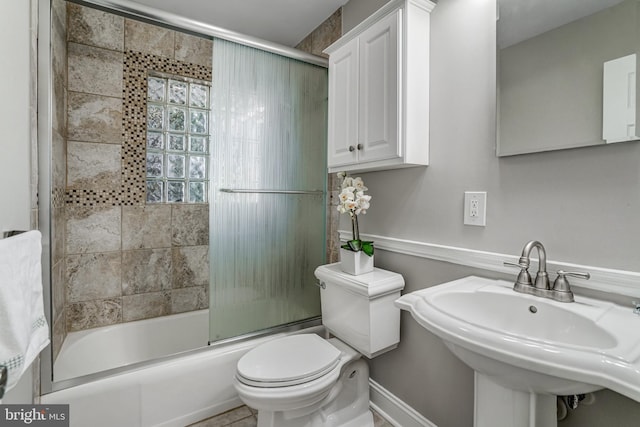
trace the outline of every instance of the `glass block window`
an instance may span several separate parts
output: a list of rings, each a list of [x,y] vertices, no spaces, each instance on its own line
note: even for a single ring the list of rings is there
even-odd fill
[[[210,92],[209,83],[170,77],[152,75],[148,77],[147,106],[146,173],[146,203],[206,203],[208,191]]]

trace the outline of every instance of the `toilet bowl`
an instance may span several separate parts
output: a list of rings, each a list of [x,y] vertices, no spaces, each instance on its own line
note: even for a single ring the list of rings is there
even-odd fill
[[[335,338],[325,340],[314,334],[300,334],[277,339],[262,345],[247,353],[246,357],[239,361],[234,384],[242,401],[252,408],[258,410],[260,427],[267,426],[289,427],[316,426],[344,426],[345,422],[351,420],[368,412],[368,367],[357,352]],[[254,359],[273,361],[269,364],[265,363],[250,364]],[[280,379],[274,377],[276,373],[282,375]],[[339,406],[344,410],[336,413]],[[287,363],[298,358],[293,364]],[[368,425],[364,422],[360,427]],[[272,363],[277,360],[282,363]]]
[[[251,350],[240,359],[237,365],[234,385],[242,401],[250,407],[258,410],[258,427],[362,427],[373,426],[373,418],[369,408],[369,383],[367,362],[360,356],[374,357],[396,347],[399,341],[399,311],[392,303],[400,294],[405,282],[399,274],[379,269],[361,276],[352,276],[342,272],[339,263],[318,267],[315,273],[321,283],[321,299],[323,322],[334,338],[324,339],[315,334],[298,334],[272,340]]]

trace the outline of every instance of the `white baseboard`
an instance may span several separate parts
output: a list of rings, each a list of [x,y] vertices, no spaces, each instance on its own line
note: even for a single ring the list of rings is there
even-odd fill
[[[380,385],[375,381],[369,378],[370,390],[370,406],[383,417],[396,427],[438,427],[403,401]]]
[[[376,249],[462,265],[502,273],[512,274],[515,278],[518,269],[503,266],[503,261],[518,262],[519,254],[504,254],[464,248],[455,247],[378,235],[360,233],[361,239],[374,241]],[[547,271],[553,274],[556,270],[575,271],[585,271],[591,274],[591,280],[571,278],[571,285],[573,286],[637,298],[639,293],[638,288],[640,281],[640,272],[619,270],[569,263],[547,259]],[[340,239],[344,241],[351,238],[351,233],[345,230],[339,230]]]

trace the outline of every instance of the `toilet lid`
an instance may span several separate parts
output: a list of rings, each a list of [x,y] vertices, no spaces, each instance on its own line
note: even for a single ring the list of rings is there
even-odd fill
[[[304,383],[320,377],[336,367],[342,354],[338,349],[317,335],[313,334],[301,334],[279,338],[261,345],[251,350],[240,359],[237,365],[237,377],[242,383],[260,387],[270,387],[287,386]]]

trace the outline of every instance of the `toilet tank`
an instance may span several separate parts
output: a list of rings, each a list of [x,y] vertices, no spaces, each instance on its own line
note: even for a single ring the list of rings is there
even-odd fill
[[[372,272],[356,276],[342,272],[340,263],[319,266],[314,272],[321,285],[322,322],[329,332],[367,357],[371,358],[397,347],[399,342],[400,322],[400,310],[394,306],[394,301],[400,297],[400,293],[404,286],[404,279],[400,274],[376,268]]]

